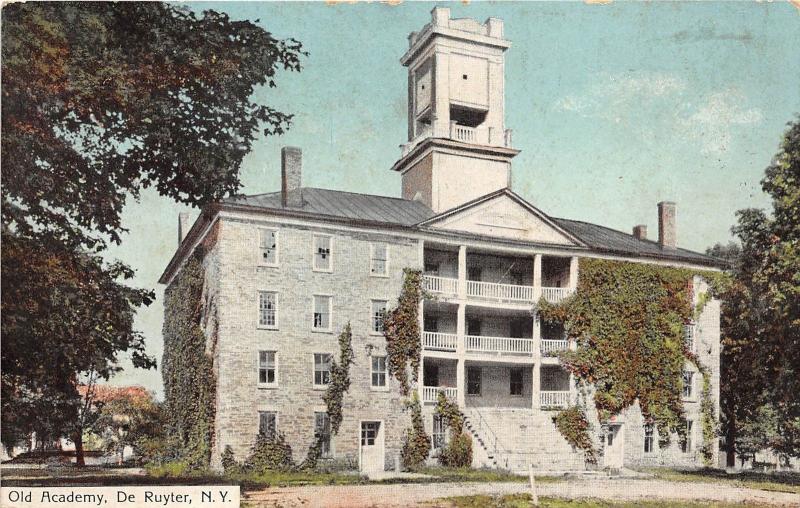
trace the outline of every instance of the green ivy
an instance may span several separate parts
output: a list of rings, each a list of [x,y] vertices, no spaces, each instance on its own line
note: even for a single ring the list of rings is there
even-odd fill
[[[579,406],[572,406],[561,411],[552,418],[553,421],[559,431],[569,444],[578,449],[583,451],[586,461],[591,464],[597,464],[597,453],[594,447],[590,436],[591,426],[585,413],[584,409]]]
[[[698,271],[637,263],[585,258],[580,260],[578,287],[573,296],[558,304],[550,304],[542,299],[537,307],[543,320],[563,323],[568,336],[579,344],[576,350],[560,352],[559,356],[564,366],[572,373],[579,385],[594,387],[594,401],[601,423],[618,414],[638,401],[645,419],[658,427],[661,447],[667,445],[671,434],[685,432],[685,417],[682,396],[682,374],[686,360],[694,362],[701,372],[705,372],[696,357],[684,347],[683,328],[695,316],[689,282]],[[703,438],[712,447],[714,439]]]
[[[408,369],[410,365],[412,376],[412,381],[416,383],[421,360],[421,341],[419,321],[419,307],[424,295],[422,284],[422,271],[406,268],[404,272],[404,282],[396,307],[388,312],[384,321],[384,334],[387,345],[387,369],[399,382],[402,395],[408,396],[410,388]]]
[[[449,441],[447,445],[441,452],[439,456],[439,460],[442,465],[448,467],[467,467],[471,466],[473,457],[472,440],[469,434],[464,431],[464,416],[460,411],[457,405],[446,397],[441,391],[438,396],[435,412],[443,421],[448,429],[449,435]]]
[[[349,321],[338,338],[340,351],[339,362],[331,361],[331,379],[323,396],[330,422],[332,436],[338,434],[343,417],[343,399],[350,386],[350,367],[354,360],[354,352],[352,346],[352,331]],[[322,435],[316,435],[314,441],[310,446],[305,460],[300,467],[304,469],[315,469],[322,452]]]
[[[168,435],[178,448],[178,455],[194,469],[201,469],[208,466],[214,437],[215,393],[216,382],[213,370],[213,351],[207,351],[207,338],[203,328],[203,319],[216,314],[215,302],[203,300],[204,273],[201,250],[191,256],[165,292],[165,312],[163,329],[164,349],[162,364],[162,376],[164,384]],[[213,330],[210,343],[213,347],[217,330]]]
[[[406,470],[415,470],[423,466],[430,452],[431,444],[429,436],[425,432],[420,403],[418,395],[414,392],[410,401],[406,403],[406,407],[411,410],[411,428],[407,430],[404,436],[401,452],[401,457],[403,465]]]

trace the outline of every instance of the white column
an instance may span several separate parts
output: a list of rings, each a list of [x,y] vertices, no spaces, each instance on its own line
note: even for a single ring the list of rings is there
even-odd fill
[[[466,376],[465,369],[465,361],[463,358],[459,358],[457,362],[457,404],[460,409],[465,409],[466,382],[465,381]]]
[[[536,409],[540,408],[540,377],[541,355],[541,322],[537,311],[533,316],[533,353],[534,363],[532,371],[532,409]],[[536,254],[534,257],[533,276],[534,294],[534,301],[538,302],[541,297],[542,254]]]
[[[573,256],[570,260],[569,285],[569,289],[573,290],[577,288],[578,278],[578,265],[579,265],[577,256]]]
[[[466,299],[467,293],[467,259],[466,246],[462,245],[459,246],[458,261],[458,272],[459,298],[463,300]]]
[[[536,361],[532,368],[532,409],[536,410],[540,408],[540,375],[540,362]]]
[[[533,279],[534,295],[534,299],[537,303],[541,296],[541,292],[542,260],[542,255],[537,253],[534,257],[533,270]]]

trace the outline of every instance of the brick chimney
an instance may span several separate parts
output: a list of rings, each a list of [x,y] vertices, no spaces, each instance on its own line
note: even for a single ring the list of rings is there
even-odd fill
[[[179,213],[178,220],[178,245],[180,246],[191,228],[191,222],[189,213]]]
[[[632,233],[635,238],[639,240],[647,240],[647,226],[642,224],[633,227]]]
[[[664,249],[674,249],[677,247],[676,228],[676,203],[665,201],[658,203],[659,244]]]
[[[281,152],[282,174],[282,184],[281,199],[283,207],[301,207],[303,202],[302,197],[301,183],[302,163],[302,152],[300,148],[287,146],[282,148]]]

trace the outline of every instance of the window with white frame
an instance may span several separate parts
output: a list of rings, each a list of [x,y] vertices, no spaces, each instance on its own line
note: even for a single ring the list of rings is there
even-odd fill
[[[371,329],[372,333],[382,333],[384,322],[386,315],[388,301],[382,300],[372,300],[371,305]]]
[[[314,436],[321,445],[321,457],[331,457],[331,428],[329,415],[325,412],[315,412],[314,415],[315,419],[314,424]]]
[[[331,247],[331,237],[327,235],[313,235],[313,269],[317,270],[328,271],[332,270]]]
[[[259,351],[259,384],[266,385],[274,385],[276,382],[276,351]]]
[[[693,443],[692,437],[693,431],[693,420],[687,420],[686,423],[685,434],[685,438],[681,444],[681,448],[683,453],[688,453],[692,451]]]
[[[313,298],[313,319],[312,328],[316,330],[321,330],[328,331],[331,327],[331,312],[332,296],[316,295]]]
[[[277,412],[273,411],[259,411],[259,433],[269,439],[273,439],[276,437],[277,429]]]
[[[377,276],[383,276],[388,274],[388,245],[381,243],[373,243],[371,246],[371,250],[370,273]]]
[[[691,399],[693,396],[693,383],[694,373],[691,371],[683,371],[683,390],[682,394],[684,399]]]
[[[274,266],[278,264],[278,231],[273,229],[259,229],[260,264]]]
[[[314,353],[314,386],[324,386],[330,384],[331,374],[331,367],[332,355],[325,353]]]
[[[690,351],[690,352],[694,352],[695,346],[695,326],[690,323],[685,325],[684,326],[684,342],[686,349]]]
[[[371,385],[374,387],[386,387],[386,356],[372,356],[371,363]]]
[[[268,328],[277,328],[278,324],[277,315],[277,293],[270,291],[259,291],[259,327]]]
[[[644,453],[652,453],[654,450],[654,428],[653,424],[646,424],[644,428]]]

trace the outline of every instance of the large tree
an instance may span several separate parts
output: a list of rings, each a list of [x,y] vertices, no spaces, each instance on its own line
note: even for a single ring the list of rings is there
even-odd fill
[[[721,399],[730,465],[734,449],[750,453],[759,446],[769,447],[786,456],[800,456],[800,119],[789,125],[778,153],[766,171],[761,183],[763,189],[772,199],[772,214],[767,214],[764,210],[749,209],[738,211],[738,221],[732,230],[741,243],[741,248],[716,246],[708,252],[726,257],[732,262],[732,282],[723,289],[722,354],[723,387]],[[774,429],[754,436],[752,430],[760,426]]]
[[[127,287],[125,280],[133,276],[129,266],[102,260],[102,251],[111,243],[121,242],[121,213],[127,199],[138,199],[141,190],[153,187],[162,195],[197,207],[238,190],[240,164],[260,131],[269,136],[283,132],[292,117],[252,99],[255,87],[272,86],[280,69],[300,70],[301,44],[293,39],[279,40],[251,21],[231,21],[226,14],[207,10],[200,15],[174,4],[143,2],[30,3],[10,4],[3,9],[2,54],[2,262],[2,438],[8,444],[35,430],[54,438],[66,433],[80,410],[79,376],[94,373],[106,378],[114,371],[118,353],[128,351],[137,367],[153,367],[154,361],[145,354],[143,337],[132,328],[135,309],[152,301],[152,292]],[[42,411],[54,404],[56,411]]]

